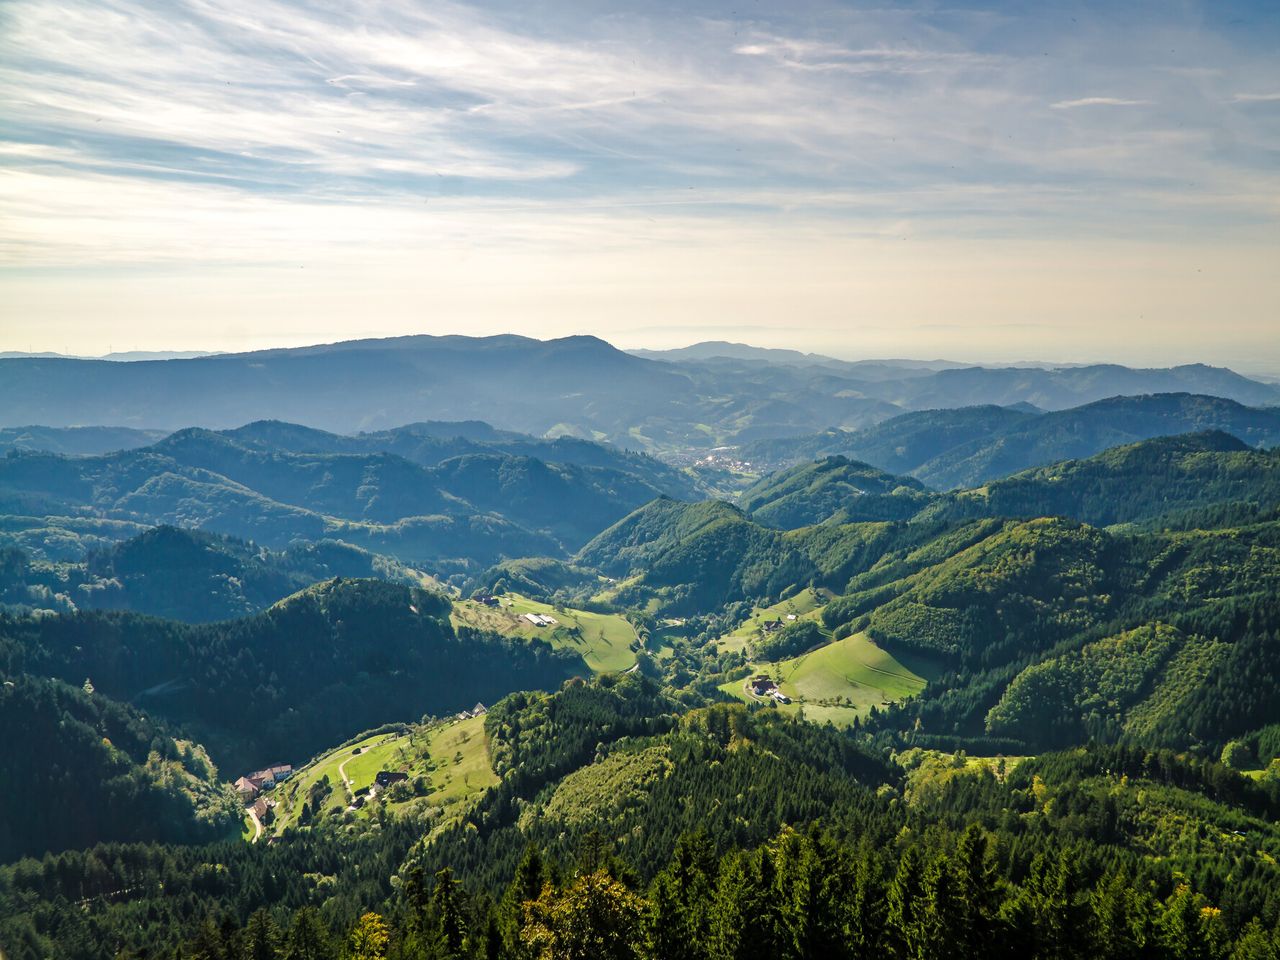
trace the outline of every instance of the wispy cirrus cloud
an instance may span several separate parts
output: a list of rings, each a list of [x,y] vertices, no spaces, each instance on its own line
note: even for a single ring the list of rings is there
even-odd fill
[[[1053,109],[1070,109],[1099,106],[1106,107],[1121,107],[1150,106],[1153,101],[1145,99],[1131,99],[1112,97],[1095,96],[1076,99],[1062,100],[1055,102],[1050,105]]]
[[[972,242],[1078,243],[1152,237],[1193,246],[1209,236],[1247,243],[1276,232],[1280,123],[1265,105],[1280,88],[1280,71],[1270,50],[1205,26],[1207,6],[1125,19],[1081,1],[1077,23],[1051,4],[1029,11],[889,4],[865,8],[823,0],[742,10],[724,0],[708,0],[692,13],[680,5],[578,5],[556,0],[532,8],[509,0],[372,0],[354,5],[312,0],[8,0],[0,14],[0,276],[49,269],[63,277],[132,269],[251,270],[404,271],[435,263],[431,289],[443,291],[460,276],[532,274],[610,251],[609,278],[634,270],[633,286],[696,283],[683,263],[720,266],[750,294],[753,270],[732,271],[734,262],[823,263],[820,282],[849,296],[857,262],[827,262],[823,250]]]
[[[755,41],[734,46],[734,53],[744,56],[769,58],[787,67],[810,71],[827,71],[855,74],[893,73],[918,74],[976,67],[995,67],[1008,58],[970,51],[886,46],[853,48],[830,42],[782,37],[763,37]]]

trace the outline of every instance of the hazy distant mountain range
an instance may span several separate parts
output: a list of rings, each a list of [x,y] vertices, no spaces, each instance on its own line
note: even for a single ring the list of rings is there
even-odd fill
[[[974,366],[1051,369],[1090,366],[1086,363],[1058,363],[1039,361],[1022,361],[995,363],[965,362],[944,359],[924,360],[901,358],[877,358],[849,361],[821,354],[778,348],[764,348],[742,343],[723,341],[703,341],[686,347],[660,350],[634,349],[627,352],[649,359],[676,362],[695,362],[711,360],[753,360],[761,362],[833,366],[872,372],[882,369],[901,373],[905,371],[935,372],[939,370],[963,368]]]
[[[127,362],[149,360],[190,359],[214,355],[211,351],[157,351],[135,350],[133,351],[118,351],[98,356],[83,356],[63,354],[55,352],[33,352],[11,351],[0,352],[0,359],[76,359]]]
[[[0,422],[7,426],[107,424],[161,430],[197,426],[222,429],[261,419],[277,419],[333,431],[376,430],[421,420],[479,420],[537,436],[569,436],[608,441],[633,449],[670,452],[818,432],[828,427],[865,428],[907,411],[980,405],[1030,405],[1043,410],[1058,410],[1118,395],[1182,392],[1222,397],[1253,406],[1280,403],[1280,387],[1200,364],[1163,369],[1136,369],[1113,365],[1069,367],[964,367],[948,362],[887,361],[847,362],[796,353],[702,344],[659,359],[625,353],[596,338],[582,336],[546,341],[510,336],[477,338],[417,336],[184,359],[116,362],[59,358],[0,358]]]

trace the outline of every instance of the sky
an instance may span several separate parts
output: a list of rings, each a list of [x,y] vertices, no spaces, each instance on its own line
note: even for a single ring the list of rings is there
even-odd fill
[[[719,338],[842,356],[1224,364],[1248,372],[1280,372],[1280,3],[1264,2],[1028,3],[606,2],[395,0],[6,0],[0,4],[0,351],[236,350],[411,333],[595,334],[623,347],[668,347]]]

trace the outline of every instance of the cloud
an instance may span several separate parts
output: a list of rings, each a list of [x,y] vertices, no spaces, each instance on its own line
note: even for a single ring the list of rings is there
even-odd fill
[[[734,229],[745,235],[900,237],[1111,233],[1193,235],[1201,228],[1247,230],[1276,215],[1267,163],[1279,146],[1277,132],[1221,104],[1270,98],[1230,90],[1271,88],[1275,67],[1205,36],[1200,23],[1168,17],[1157,39],[1137,23],[1106,38],[1073,37],[1048,20],[817,3],[803,16],[780,8],[744,16],[714,5],[700,18],[673,8],[619,7],[607,16],[585,18],[564,0],[545,3],[536,19],[514,5],[415,0],[373,0],[357,5],[295,0],[10,0],[0,41],[0,85],[9,141],[0,141],[0,217],[5,221],[4,263],[232,262],[245,248],[268,258],[294,247],[332,258],[361,257],[388,244],[535,243],[539,234],[586,246],[651,235],[672,244]],[[1126,112],[1122,129],[1105,110],[1079,110],[1069,124],[1043,110],[1047,101],[1056,109],[1161,104],[1161,109]],[[1071,96],[1090,88],[1142,91],[1144,99]],[[1177,46],[1181,67],[1166,70],[1168,49]]]
[[[918,74],[954,70],[959,68],[990,67],[1001,63],[1005,58],[983,53],[923,48],[881,47],[853,48],[830,42],[774,36],[735,46],[732,51],[740,56],[769,58],[782,65],[793,70],[855,74],[893,73]]]
[[[1253,93],[1237,93],[1230,98],[1232,102],[1244,103],[1265,102],[1275,102],[1280,101],[1280,91],[1275,92]]]
[[[1111,97],[1088,97],[1077,99],[1056,101],[1049,106],[1054,109],[1070,109],[1093,106],[1113,106],[1122,107],[1151,105],[1153,101],[1144,99],[1127,99]]]

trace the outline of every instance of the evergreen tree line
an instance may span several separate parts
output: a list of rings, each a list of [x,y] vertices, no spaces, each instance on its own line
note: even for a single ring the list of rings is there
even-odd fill
[[[763,846],[716,858],[709,840],[699,835],[682,837],[669,860],[647,888],[638,888],[631,870],[598,841],[585,844],[575,865],[562,868],[531,847],[501,897],[468,893],[447,867],[428,879],[420,868],[410,869],[393,901],[337,930],[326,929],[313,907],[278,916],[259,909],[243,925],[209,916],[173,956],[191,960],[745,960],[762,957],[802,960],[1025,958],[1125,960],[1271,960],[1280,955],[1280,930],[1255,918],[1233,931],[1219,910],[1182,877],[1165,890],[1137,880],[1122,867],[1102,865],[1084,849],[1048,845],[1022,864],[979,826],[971,825],[956,837],[909,839],[884,852],[867,843],[846,846],[820,831],[784,830]]]

